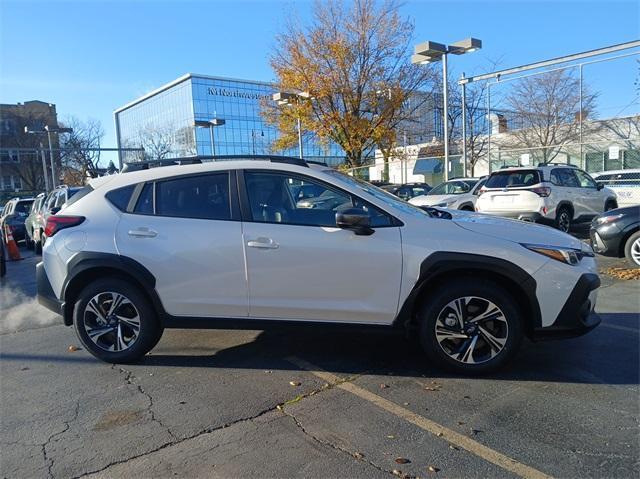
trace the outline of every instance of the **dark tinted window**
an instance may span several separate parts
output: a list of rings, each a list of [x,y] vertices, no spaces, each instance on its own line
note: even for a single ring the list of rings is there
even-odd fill
[[[485,185],[486,188],[498,188],[521,187],[532,186],[541,182],[540,174],[538,170],[506,170],[492,173]]]
[[[156,215],[192,218],[226,220],[231,219],[229,191],[229,181],[227,172],[222,174],[201,175],[169,180],[156,183]]]
[[[369,213],[371,226],[391,226],[391,218],[380,210],[361,200],[354,200],[351,195],[341,190],[335,189],[307,177],[284,174],[261,172],[246,172],[245,177],[252,217],[253,221],[261,222],[313,226],[336,227],[335,215],[341,208],[358,207]],[[313,190],[316,196],[300,199],[296,193],[303,187],[308,190]]]
[[[20,216],[27,216],[31,207],[32,203],[32,201],[21,201],[16,203],[15,209],[14,213]]]
[[[77,188],[69,189],[68,194],[66,205],[68,206],[76,202],[91,192],[94,189],[89,185],[82,188]]]
[[[131,185],[120,188],[111,191],[106,194],[106,198],[117,208],[121,211],[126,211],[127,206],[129,202],[134,189],[135,189],[135,185]],[[74,199],[75,202],[75,196]]]
[[[153,198],[153,183],[146,183],[138,199],[135,207],[133,212],[140,214],[147,214],[151,215],[154,213]]]

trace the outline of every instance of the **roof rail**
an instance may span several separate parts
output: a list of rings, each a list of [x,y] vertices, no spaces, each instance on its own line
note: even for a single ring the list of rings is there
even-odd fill
[[[190,164],[198,164],[204,161],[221,161],[244,160],[259,160],[290,164],[307,167],[311,164],[316,164],[326,166],[326,163],[317,161],[307,160],[297,157],[270,155],[200,155],[188,157],[170,158],[158,160],[141,160],[124,163],[121,173],[143,170],[156,167]]]
[[[538,167],[551,166],[560,166],[578,168],[578,166],[570,163],[550,162],[546,163],[542,162],[538,163]]]

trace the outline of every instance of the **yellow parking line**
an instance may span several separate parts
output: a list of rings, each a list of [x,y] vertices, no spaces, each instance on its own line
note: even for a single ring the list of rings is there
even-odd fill
[[[552,477],[538,470],[520,462],[488,447],[462,434],[456,432],[429,419],[419,415],[380,396],[349,382],[342,382],[341,378],[319,368],[308,362],[296,357],[291,357],[286,360],[312,373],[326,382],[355,395],[408,422],[445,440],[454,445],[464,449],[487,461],[515,474],[523,478],[532,479],[547,479]]]

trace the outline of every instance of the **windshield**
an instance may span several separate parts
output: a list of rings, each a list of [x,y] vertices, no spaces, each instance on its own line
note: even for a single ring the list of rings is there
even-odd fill
[[[331,169],[327,170],[324,170],[324,172],[349,185],[365,192],[373,196],[377,199],[394,208],[401,210],[402,212],[417,216],[431,216],[428,212],[416,206],[412,205],[390,193],[387,192],[371,184],[348,175],[336,170]]]
[[[428,192],[427,195],[453,195],[462,194],[470,192],[478,180],[452,180],[438,185]]]
[[[540,174],[538,170],[507,170],[492,173],[485,185],[486,188],[502,188],[517,187],[532,186],[541,182]]]

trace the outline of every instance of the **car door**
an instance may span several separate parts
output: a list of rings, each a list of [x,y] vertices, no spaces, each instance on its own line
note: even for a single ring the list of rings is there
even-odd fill
[[[175,177],[145,184],[139,193],[135,206],[130,212],[122,215],[116,230],[116,243],[120,254],[136,260],[148,269],[156,279],[156,289],[166,311],[172,315],[198,317],[247,317],[248,311],[247,286],[235,179],[235,173],[228,171]]]
[[[596,182],[588,174],[581,170],[575,169],[574,173],[576,176],[579,187],[580,195],[583,199],[585,206],[585,214],[589,216],[594,216],[603,212],[604,210],[606,200],[605,195],[602,190],[598,190]]]
[[[269,170],[245,171],[241,191],[243,222],[243,238],[246,254],[249,289],[249,315],[256,318],[335,322],[346,322],[390,324],[397,314],[401,276],[402,260],[400,231],[393,218],[377,208],[342,190],[307,176]],[[335,211],[346,207],[356,207],[368,211],[375,232],[368,236],[359,236],[350,231],[336,228]],[[315,185],[323,190],[312,202],[307,200],[295,201],[290,191],[301,183]]]

